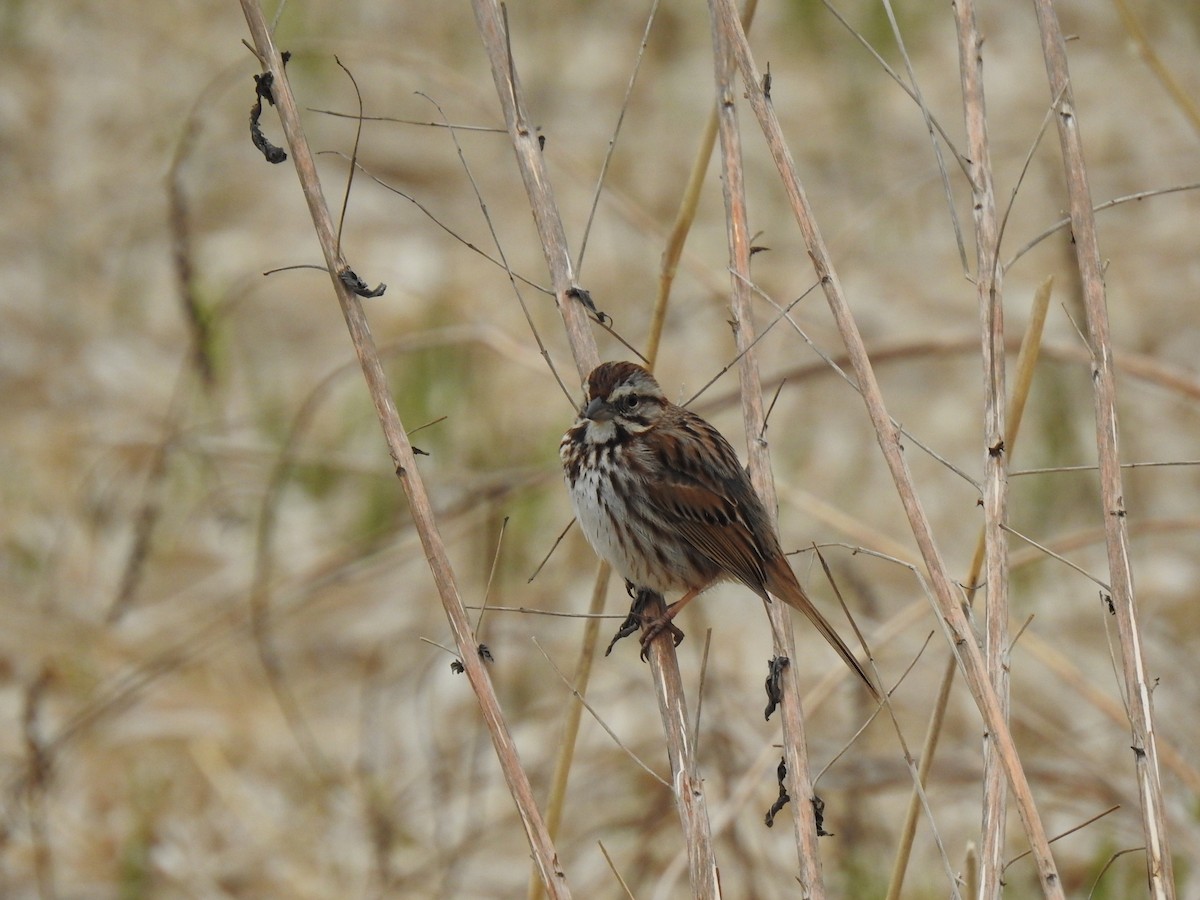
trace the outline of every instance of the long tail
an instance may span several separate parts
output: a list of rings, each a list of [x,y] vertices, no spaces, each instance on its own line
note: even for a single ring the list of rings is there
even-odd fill
[[[767,568],[768,582],[766,586],[769,593],[779,598],[806,616],[847,665],[864,683],[876,701],[881,700],[880,692],[860,663],[829,622],[814,605],[798,582],[785,557],[779,556],[770,561]]]

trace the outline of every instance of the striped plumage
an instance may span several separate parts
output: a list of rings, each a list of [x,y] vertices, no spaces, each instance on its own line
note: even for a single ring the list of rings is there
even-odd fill
[[[683,597],[669,608],[664,625],[690,600],[716,582],[735,579],[765,599],[772,594],[805,614],[842,658],[875,694],[874,684],[823,615],[812,604],[790,568],[764,508],[730,444],[712,425],[688,410],[668,401],[650,372],[630,361],[602,363],[588,376],[585,401],[577,419],[560,442],[560,457],[578,522],[595,551],[632,585],[666,595],[683,591]]]

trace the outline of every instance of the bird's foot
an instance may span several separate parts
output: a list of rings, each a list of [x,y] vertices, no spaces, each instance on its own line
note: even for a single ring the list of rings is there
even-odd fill
[[[643,621],[640,641],[642,648],[640,655],[643,661],[647,660],[651,642],[661,634],[667,631],[671,636],[674,646],[679,646],[685,636],[684,632],[672,623],[673,616],[668,612],[656,618]]]

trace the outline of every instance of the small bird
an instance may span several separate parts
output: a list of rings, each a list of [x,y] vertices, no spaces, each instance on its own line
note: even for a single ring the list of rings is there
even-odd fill
[[[853,654],[805,593],[786,559],[766,511],[731,445],[712,425],[694,413],[669,401],[649,371],[633,362],[605,362],[588,375],[585,399],[574,424],[563,437],[559,449],[567,485],[579,524],[594,550],[634,587],[664,595],[683,590],[683,596],[643,633],[643,644],[662,631],[688,602],[717,582],[736,580],[767,601],[772,594],[804,614],[878,699],[878,690]]]

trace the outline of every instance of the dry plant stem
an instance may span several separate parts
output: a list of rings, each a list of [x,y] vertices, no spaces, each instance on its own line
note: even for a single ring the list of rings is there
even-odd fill
[[[500,102],[550,273],[557,306],[562,317],[581,382],[600,361],[585,306],[571,294],[576,285],[564,230],[538,140],[525,118],[515,63],[511,58],[504,20],[499,4],[493,0],[473,0],[472,5],[478,29],[486,51]]]
[[[694,220],[717,133],[717,110],[714,106],[706,122],[680,204],[668,236],[662,256],[659,286],[648,338],[646,355],[652,369],[657,355],[671,291],[685,243]],[[742,13],[743,28],[749,31],[757,8],[757,0],[747,0]]]
[[[1095,205],[1092,209],[1093,213],[1099,213],[1123,204],[1166,195],[1192,191],[1200,189],[1200,182],[1192,182],[1159,189],[1146,190],[1114,198]],[[1070,226],[1072,220],[1068,217],[1059,220],[1023,244],[1004,265],[1005,272],[1012,267],[1019,259],[1050,236]]]
[[[715,109],[707,121],[674,222],[668,235],[662,258],[657,297],[650,325],[646,355],[651,364],[656,360],[659,348],[671,291],[685,243],[695,217],[717,132],[717,119]]]
[[[716,112],[721,148],[721,169],[729,242],[731,277],[731,306],[736,344],[741,355],[739,365],[744,430],[747,437],[748,467],[753,485],[773,519],[778,502],[771,472],[768,444],[757,436],[763,433],[765,418],[756,352],[749,349],[755,339],[750,283],[750,237],[744,189],[741,143],[736,106],[736,72],[731,53],[731,37],[717,7],[709,2],[712,23],[716,94]],[[797,667],[789,664],[782,671],[781,719],[783,724],[787,787],[798,856],[797,876],[802,897],[820,898],[825,896],[812,800],[814,795],[807,755]],[[793,660],[797,658],[789,611],[784,604],[777,602],[766,605],[775,641],[774,656]]]
[[[635,900],[635,896],[628,886],[602,842],[598,842],[599,849],[604,857],[606,862],[628,900]]]
[[[688,858],[691,893],[694,898],[717,898],[721,896],[718,869],[711,839],[711,832],[702,780],[696,768],[683,685],[673,642],[668,639],[656,639],[649,644],[649,661],[655,676],[654,681],[661,717],[663,721],[677,811],[681,821]],[[663,598],[655,596],[652,602],[645,604],[645,613],[651,620],[665,614],[666,608]]]
[[[607,562],[601,562],[595,579],[591,600],[572,683],[579,697],[573,695],[569,702],[552,782],[546,806],[547,827],[552,840],[557,840],[561,823],[571,768],[584,705],[581,697],[586,694],[599,641],[599,631],[611,570]],[[539,878],[533,877],[527,893],[528,900],[540,900],[544,895],[544,888]]]
[[[345,261],[337,256],[334,226],[316,172],[314,159],[304,135],[297,105],[259,3],[254,0],[240,0],[262,67],[272,74],[277,109],[332,282],[382,426],[388,449],[410,504],[411,513],[451,627],[468,680],[475,694],[547,890],[553,898],[570,897],[567,884],[508,729],[485,667],[476,650],[476,644],[412,450],[389,391],[383,369],[360,302],[338,278]]]
[[[1055,646],[1034,633],[1026,633],[1021,640],[1023,650],[1036,659],[1096,709],[1117,725],[1128,724],[1128,715],[1125,708],[1108,694],[1097,688],[1091,680]],[[1174,774],[1193,795],[1200,796],[1200,771],[1187,756],[1164,738],[1158,747],[1163,764]]]
[[[987,671],[1005,721],[1009,717],[1008,545],[1003,526],[1007,520],[1007,460],[1010,452],[1005,446],[1005,359],[1001,269],[998,263],[999,229],[991,170],[983,80],[982,39],[978,31],[973,0],[955,0],[954,7],[968,145],[968,176],[972,190],[976,248],[976,285],[981,324],[984,401],[983,486],[986,604],[984,653]],[[984,740],[982,832],[980,858],[980,897],[991,900],[1000,897],[1006,816],[1006,783],[993,741]]]
[[[955,205],[952,187],[940,144],[935,133],[937,126],[920,90],[920,85],[917,78],[890,0],[883,0],[882,4],[886,12],[897,47],[903,59],[910,87],[900,82],[920,108],[937,165],[947,205],[950,220],[964,275],[969,275],[969,266],[960,221]],[[965,167],[969,164],[967,160],[958,157],[956,151],[956,158],[960,165]],[[885,65],[885,71],[892,71]],[[867,43],[868,50],[873,51]]]
[[[929,575],[939,617],[987,728],[997,744],[1035,859],[1044,893],[1050,897],[1063,897],[1062,887],[1044,829],[998,699],[987,676],[985,665],[960,605],[960,599],[935,542],[926,513],[918,497],[904,457],[898,429],[888,413],[858,329],[799,180],[793,160],[772,107],[761,91],[761,76],[754,63],[731,0],[715,0],[734,39],[734,51],[743,79],[746,95],[762,127],[832,313],[844,343],[885,460],[889,468]]]
[[[225,80],[223,76],[210,82],[193,104],[176,147],[167,176],[167,188],[173,264],[179,297],[190,333],[192,360],[204,389],[211,390],[215,387],[216,372],[213,347],[212,318],[200,299],[194,274],[194,253],[186,193],[183,181],[183,168],[195,144],[202,122],[200,111],[216,85]]]
[[[1155,735],[1150,679],[1146,672],[1134,593],[1120,461],[1114,368],[1100,253],[1080,133],[1071,86],[1064,39],[1051,0],[1034,0],[1051,95],[1056,101],[1056,117],[1067,186],[1074,247],[1083,290],[1090,348],[1102,508],[1113,605],[1115,610],[1133,742],[1134,761],[1143,820],[1148,880],[1153,898],[1172,898],[1175,890]]]
[[[953,679],[957,666],[954,654],[949,654],[939,684],[939,688],[923,741],[916,774],[917,783],[913,787],[890,878],[886,900],[899,900],[915,836],[918,817],[922,809],[921,792],[928,783],[928,776],[934,759],[944,720]]]
[[[1017,373],[1011,400],[1011,414],[1006,424],[1005,443],[1007,455],[1011,457],[1015,450],[1026,404],[1039,357],[1044,326],[1049,304],[1053,279],[1047,277],[1036,292],[1030,319],[1021,343],[1017,364]],[[925,787],[935,754],[956,669],[954,654],[949,654],[940,682],[938,694],[927,728],[921,754],[918,774],[920,787]],[[898,900],[910,857],[921,801],[919,791],[915,788],[910,797],[886,900]],[[986,526],[980,535],[964,582],[968,586],[968,601],[973,598],[980,571],[983,567],[986,550]],[[968,881],[967,888],[974,897],[980,886],[973,881]]]
[[[979,884],[979,865],[978,852],[974,844],[969,842],[966,848],[963,870],[964,874],[965,890],[962,900],[975,900],[979,896],[977,891]]]
[[[584,306],[570,294],[574,286],[564,232],[538,142],[528,126],[522,108],[519,85],[499,5],[493,0],[473,0],[472,4],[478,28],[488,57],[497,91],[552,278],[552,284],[581,381],[600,361]],[[717,896],[718,885],[701,779],[696,771],[688,727],[688,718],[675,648],[669,640],[652,641],[649,662],[659,702],[676,801],[689,853],[693,895],[701,897]]]

